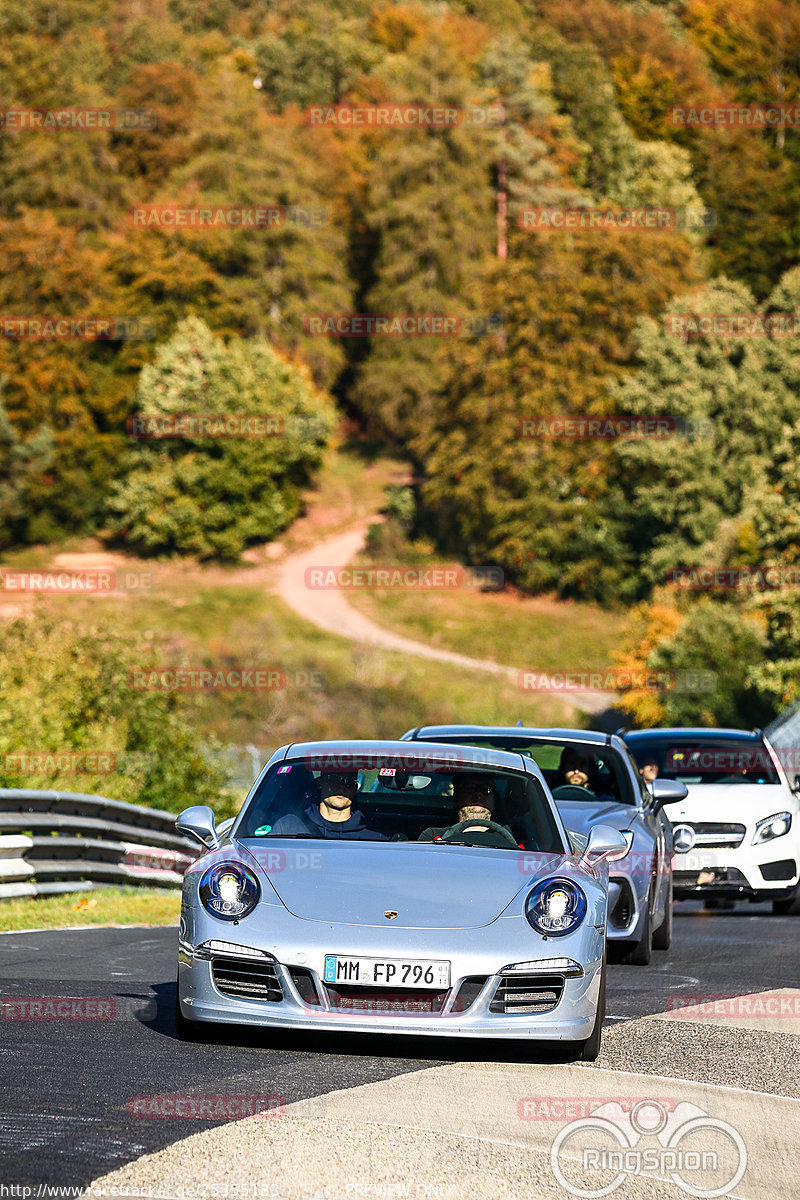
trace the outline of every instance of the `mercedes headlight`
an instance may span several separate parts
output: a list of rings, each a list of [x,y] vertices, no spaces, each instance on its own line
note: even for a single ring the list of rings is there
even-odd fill
[[[202,877],[199,888],[200,899],[206,910],[216,918],[226,921],[238,920],[247,915],[255,908],[260,897],[260,886],[254,873],[248,868],[238,863],[226,863],[213,866]]]
[[[567,879],[551,879],[537,884],[528,896],[525,906],[525,914],[532,927],[538,932],[547,936],[562,936],[575,930],[581,923],[586,915],[587,905],[585,894],[575,883]]]
[[[758,822],[752,844],[759,844],[770,841],[787,833],[791,827],[792,815],[788,812],[779,812]]]

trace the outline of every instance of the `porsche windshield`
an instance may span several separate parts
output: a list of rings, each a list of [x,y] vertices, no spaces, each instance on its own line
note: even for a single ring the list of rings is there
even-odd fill
[[[316,770],[299,761],[276,764],[265,776],[244,813],[236,831],[236,838],[294,837],[345,840],[436,843],[442,845],[480,846],[516,851],[523,849],[563,855],[565,850],[551,804],[539,782],[531,776],[505,770],[423,764],[419,769],[401,770],[394,766],[357,767],[338,764],[335,770]]]
[[[687,784],[779,784],[780,780],[766,747],[760,739],[694,739],[678,735],[672,740],[657,738],[632,738],[630,748],[640,768],[648,761],[657,763],[660,777],[679,780]]]

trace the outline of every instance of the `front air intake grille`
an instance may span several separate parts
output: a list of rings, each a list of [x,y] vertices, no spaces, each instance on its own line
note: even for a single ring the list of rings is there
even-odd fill
[[[487,982],[487,976],[465,977],[454,999],[450,1011],[455,1013],[468,1011]]]
[[[218,991],[225,995],[240,999],[248,999],[275,1002],[283,1001],[283,993],[273,962],[220,956],[213,959],[211,969],[213,982]]]
[[[489,1009],[491,1013],[509,1014],[540,1013],[549,1012],[559,1003],[564,989],[564,980],[559,976],[521,975],[503,977],[492,999]]]
[[[362,987],[342,985],[335,987],[329,985],[326,989],[331,1008],[339,1012],[362,1014],[366,1012],[387,1016],[401,1016],[405,1014],[435,1014],[441,1012],[448,993],[444,991],[438,992],[407,989],[382,989],[374,991]]]
[[[735,848],[741,844],[746,832],[746,826],[738,823],[722,822],[695,822],[693,826],[695,833],[695,847],[714,848]]]
[[[608,923],[615,929],[621,930],[628,928],[635,914],[635,903],[630,883],[625,878],[612,877],[612,882],[618,884],[620,891],[616,901],[608,916]]]
[[[292,966],[288,968],[291,979],[301,998],[306,1005],[320,1005],[320,999],[311,972],[306,969]]]

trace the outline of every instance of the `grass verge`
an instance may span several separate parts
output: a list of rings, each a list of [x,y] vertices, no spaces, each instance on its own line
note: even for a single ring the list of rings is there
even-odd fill
[[[599,671],[610,665],[612,652],[617,648],[627,618],[625,613],[609,612],[591,604],[464,588],[435,591],[373,589],[351,591],[348,602],[382,627],[440,648],[530,671],[558,672]],[[367,568],[374,563],[363,555],[358,564]],[[429,567],[442,564],[426,560],[415,565]]]
[[[69,895],[21,898],[0,901],[0,932],[15,930],[110,925],[177,925],[180,912],[181,889],[154,889],[131,887],[127,888],[99,888],[87,893],[74,893]]]

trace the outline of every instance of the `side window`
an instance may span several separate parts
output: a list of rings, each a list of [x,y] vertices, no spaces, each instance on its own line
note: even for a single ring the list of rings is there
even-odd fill
[[[645,803],[649,803],[651,797],[651,793],[640,773],[639,766],[627,745],[623,742],[623,748],[622,753],[631,767],[636,781],[635,787],[637,794],[636,798],[638,802],[644,801]]]

